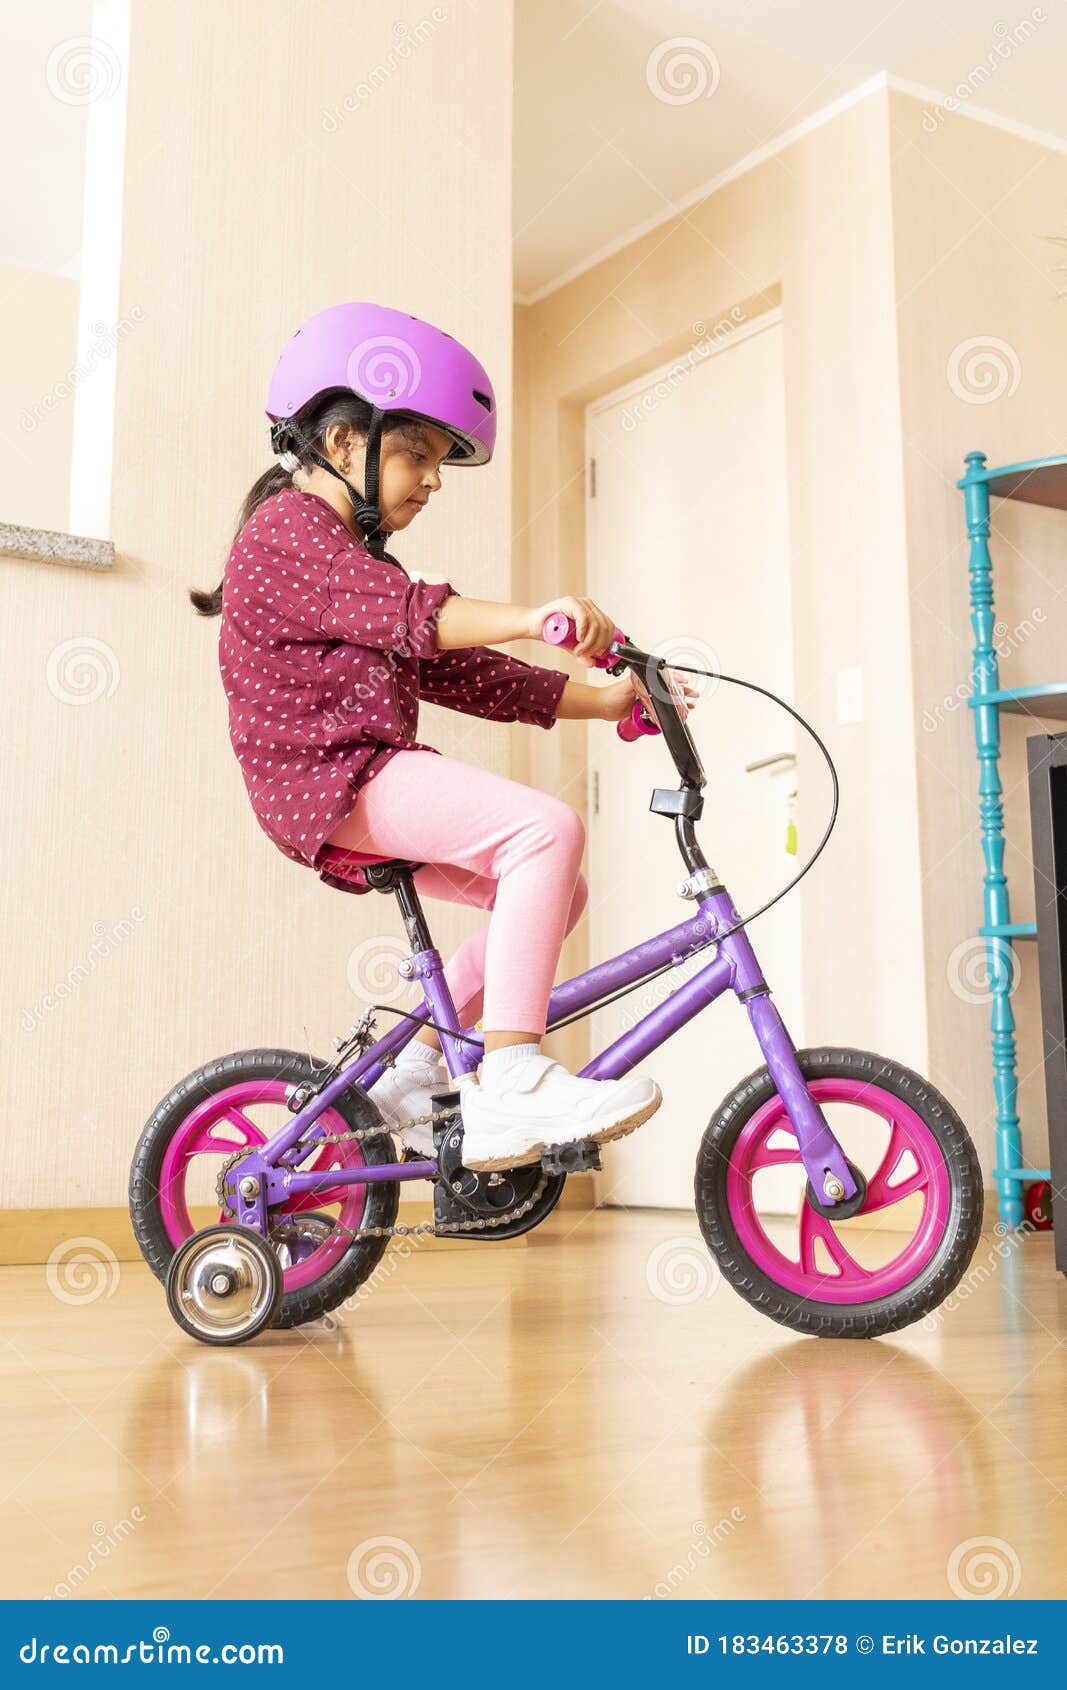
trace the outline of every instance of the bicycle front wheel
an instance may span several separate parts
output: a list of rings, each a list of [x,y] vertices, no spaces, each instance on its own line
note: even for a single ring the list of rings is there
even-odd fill
[[[703,1236],[726,1280],[762,1313],[796,1331],[826,1337],[875,1338],[931,1315],[958,1284],[977,1246],[984,1211],[981,1173],[974,1146],[959,1116],[932,1084],[906,1067],[869,1052],[830,1046],[797,1052],[800,1069],[849,1161],[863,1173],[868,1185],[862,1206],[851,1218],[835,1222],[812,1207],[798,1144],[783,1101],[766,1066],[749,1075],[720,1105],[703,1135],[696,1170],[696,1211]]]

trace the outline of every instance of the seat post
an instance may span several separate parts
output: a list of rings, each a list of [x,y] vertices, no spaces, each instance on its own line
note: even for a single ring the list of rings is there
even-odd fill
[[[391,860],[369,864],[361,871],[366,882],[373,889],[383,892],[391,891],[395,894],[413,952],[418,953],[432,948],[432,940],[418,894],[414,886],[413,877],[416,865],[404,861]]]

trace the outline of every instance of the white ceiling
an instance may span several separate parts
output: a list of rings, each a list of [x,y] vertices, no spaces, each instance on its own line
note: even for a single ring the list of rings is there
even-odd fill
[[[881,72],[941,95],[961,88],[960,107],[988,113],[1067,145],[1067,0],[856,0],[549,0],[516,0],[515,135],[515,288],[520,299],[538,295],[631,238],[635,231],[670,216],[686,200]]]

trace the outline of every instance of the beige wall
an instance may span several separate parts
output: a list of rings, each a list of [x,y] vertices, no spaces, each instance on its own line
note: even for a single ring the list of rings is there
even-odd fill
[[[842,776],[842,811],[831,854],[802,885],[809,1037],[877,1047],[929,1071],[970,1122],[990,1163],[988,1012],[952,992],[948,960],[980,922],[975,760],[965,705],[929,732],[926,713],[968,676],[969,653],[962,501],[952,484],[971,445],[1003,460],[1055,451],[1064,349],[1047,232],[1061,228],[1065,159],[956,116],[928,136],[916,101],[882,90],[533,306],[512,308],[510,264],[510,7],[449,16],[397,62],[391,7],[364,3],[320,36],[268,26],[251,0],[221,10],[198,0],[178,21],[139,8],[133,24],[121,313],[142,315],[119,348],[113,532],[120,564],[105,577],[10,561],[1,572],[9,793],[33,806],[5,805],[4,931],[29,934],[29,948],[3,971],[4,1020],[10,1031],[8,1116],[27,1120],[27,1139],[5,1134],[2,1206],[121,1204],[131,1149],[144,1118],[173,1081],[215,1053],[269,1043],[325,1050],[353,1013],[350,960],[393,954],[398,921],[388,900],[345,898],[280,856],[256,826],[229,746],[216,662],[217,624],[200,624],[184,600],[188,584],[216,581],[239,497],[267,460],[261,395],[273,358],[296,321],[328,302],[359,295],[404,303],[470,341],[495,377],[504,427],[497,460],[477,475],[455,472],[426,529],[397,545],[406,564],[446,575],[467,591],[534,602],[583,583],[585,403],[692,346],[695,326],[784,308],[797,705],[826,733]],[[1012,658],[1014,680],[1058,674],[1060,519],[1053,513],[1001,507],[994,539],[1002,615],[1010,628],[1041,606],[1047,616]],[[442,746],[584,800],[584,729],[495,729],[431,711],[430,733]],[[1013,397],[971,405],[946,382],[947,356],[963,339],[992,333],[1012,344],[1023,376]],[[1034,969],[1024,952],[1021,1059],[1030,1156],[1044,1154]],[[1026,847],[1024,724],[1007,724],[1008,826]],[[802,839],[821,829],[828,795],[818,758],[801,745]],[[866,720],[836,725],[836,672],[864,671]],[[1031,913],[1028,859],[1009,851],[1018,918]],[[437,914],[442,946],[469,930],[467,917]],[[37,508],[4,516],[63,527],[64,516]],[[375,59],[388,69],[368,99],[357,85]],[[508,427],[514,326],[517,454]],[[729,630],[704,632],[727,664]],[[585,960],[581,931],[564,960]],[[665,828],[663,874],[675,874]]]
[[[76,281],[8,264],[0,264],[0,313],[8,331],[4,338],[2,450],[0,454],[0,522],[64,531],[69,524],[70,472],[74,403],[74,372],[76,368],[79,288]]]
[[[1064,232],[1067,157],[990,127],[956,118],[932,129],[919,102],[894,94],[890,102],[896,287],[905,450],[907,537],[920,828],[923,856],[923,915],[926,932],[926,995],[932,1075],[988,1146],[994,1114],[986,1003],[984,956],[972,938],[981,921],[981,856],[972,714],[955,689],[969,679],[973,642],[968,603],[968,549],[961,494],[955,487],[967,450],[984,450],[991,465],[1053,455],[1063,449],[1063,396],[1067,383],[1067,299],[1061,299],[1063,248],[1045,237]],[[1004,686],[1067,679],[1066,515],[994,499],[991,544]],[[1008,845],[1005,858],[1015,920],[1033,919],[1025,738],[1064,725],[1002,716],[1002,765]],[[1036,946],[1017,945],[1020,1111],[1027,1165],[1048,1164]],[[973,340],[978,361],[969,373],[963,343]]]
[[[29,947],[3,971],[7,1121],[27,1126],[4,1134],[0,1203],[7,1207],[123,1203],[132,1148],[149,1111],[179,1077],[217,1053],[270,1044],[329,1052],[331,1034],[346,1029],[358,1001],[347,982],[351,954],[381,938],[394,954],[399,925],[391,900],[337,893],[279,854],[256,825],[229,742],[216,653],[218,624],[198,621],[185,599],[188,584],[217,581],[238,502],[269,458],[262,406],[268,375],[284,339],[305,315],[343,298],[380,298],[436,320],[475,347],[494,378],[504,424],[499,455],[488,469],[455,472],[428,526],[396,545],[406,565],[444,573],[476,595],[509,595],[511,340],[511,6],[455,10],[397,61],[394,6],[384,1],[333,10],[328,29],[307,29],[245,0],[221,8],[196,0],[180,12],[139,6],[133,12],[120,314],[144,313],[119,347],[113,525],[119,567],[107,576],[7,562],[1,619],[9,798],[3,807],[3,931],[28,934]],[[441,746],[503,768],[509,733],[444,713],[428,727]],[[342,103],[377,61],[389,74],[348,114]],[[96,701],[75,703],[77,652],[100,682]],[[469,919],[446,914],[437,924],[443,946],[467,931]]]
[[[555,474],[562,493],[516,549],[516,575],[535,599],[545,578],[562,588],[580,584],[583,570],[582,414],[585,403],[700,343],[697,325],[747,319],[782,302],[785,329],[790,516],[798,707],[829,735],[844,790],[834,859],[799,888],[809,961],[805,1011],[813,1036],[886,1047],[921,1066],[925,1059],[923,1018],[912,1010],[922,993],[922,943],[910,688],[907,670],[907,589],[903,545],[902,474],[896,380],[887,112],[884,97],[866,101],[518,315],[531,377],[530,424],[534,460]],[[810,841],[824,825],[829,791],[818,757],[801,738],[798,746],[802,836]],[[573,800],[581,799],[581,728],[545,747],[535,767],[543,779],[560,777]],[[869,709],[864,724],[835,730],[835,671],[857,665],[864,667]],[[868,774],[874,768],[899,792],[900,832],[894,840]],[[678,629],[676,634],[707,638],[729,670],[729,629]],[[661,873],[675,878],[672,840],[665,826]],[[715,821],[703,828],[709,856],[715,861]],[[880,879],[894,887],[891,899],[870,894]],[[649,559],[650,592],[655,572],[672,560]],[[739,1054],[739,1076],[758,1049]],[[895,699],[893,711],[877,707],[882,695]],[[712,535],[705,567],[716,567]],[[712,701],[704,731],[714,736]],[[863,950],[880,962],[863,968]]]
[[[806,952],[806,1038],[880,1049],[930,1074],[971,1124],[987,1167],[993,1164],[988,1008],[953,992],[948,959],[981,922],[976,766],[966,706],[933,735],[921,724],[928,706],[969,678],[967,579],[962,500],[953,485],[966,450],[978,443],[1002,461],[1056,451],[1065,338],[1039,230],[1062,225],[1064,158],[957,116],[929,138],[918,101],[883,89],[532,306],[516,309],[517,367],[527,372],[517,496],[516,588],[532,601],[583,584],[583,408],[586,402],[687,351],[697,340],[693,325],[752,315],[782,301],[785,329],[797,706],[827,738],[842,780],[841,816],[829,853],[799,888]],[[1062,533],[1054,513],[1009,510],[997,526],[1025,555],[999,548],[1003,614],[1012,625],[1035,604],[1049,608],[1043,631],[1018,658],[1020,681],[1059,674],[1055,654],[1064,622],[1053,555]],[[970,406],[947,386],[946,359],[960,340],[995,334],[1015,343],[1026,375],[1011,405]],[[1031,1157],[1045,1156],[1035,969],[1024,952],[1022,1058]],[[582,804],[584,729],[574,726],[535,745],[528,772]],[[1008,854],[1022,914],[1031,913],[1022,727],[1008,723],[1009,824],[1023,849]],[[821,832],[829,796],[819,757],[800,736],[801,842]],[[837,672],[862,668],[866,719],[843,727],[836,722]],[[678,629],[708,638],[729,669],[729,630]],[[583,933],[571,941],[570,963],[585,961]],[[673,873],[670,838],[665,834],[662,874]],[[758,1054],[754,1045],[738,1057],[739,1075]],[[714,862],[714,824],[704,830]],[[981,213],[999,199],[990,224]]]

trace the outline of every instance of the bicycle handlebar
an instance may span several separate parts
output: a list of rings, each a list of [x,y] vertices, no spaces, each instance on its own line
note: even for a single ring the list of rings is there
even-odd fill
[[[616,732],[624,742],[631,743],[644,736],[660,734],[661,730],[648,714],[640,700],[635,699],[630,714],[617,723]],[[577,643],[576,623],[563,612],[554,612],[542,625],[541,638],[545,643],[573,650]],[[608,652],[594,658],[593,663],[596,668],[607,669],[615,665],[617,658]],[[618,627],[614,631],[614,643],[622,645],[630,643]]]

